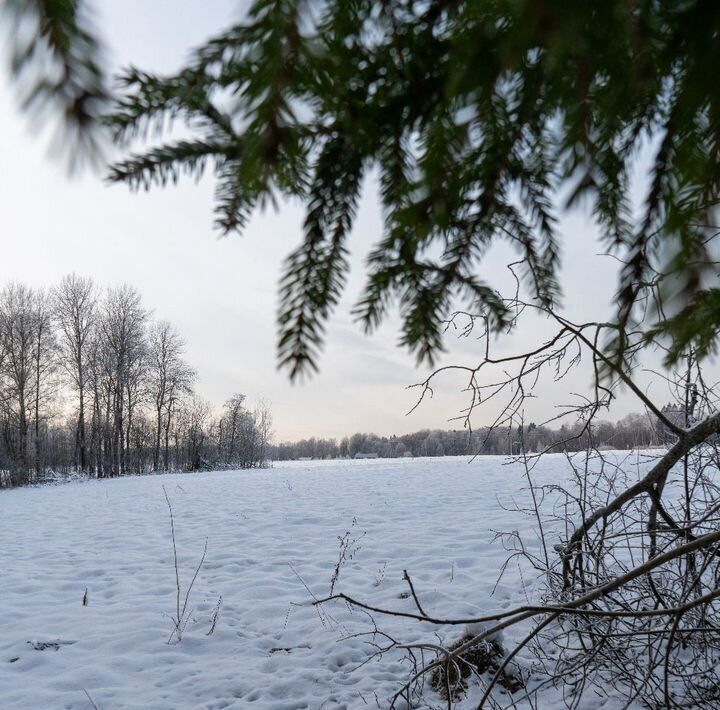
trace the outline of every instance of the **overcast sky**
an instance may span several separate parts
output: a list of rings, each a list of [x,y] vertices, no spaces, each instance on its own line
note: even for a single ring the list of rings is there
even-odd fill
[[[262,396],[272,404],[277,439],[291,439],[308,436],[340,436],[362,430],[395,435],[425,427],[444,428],[463,405],[462,378],[446,377],[433,399],[406,417],[416,395],[405,387],[424,378],[410,354],[397,348],[397,319],[371,338],[364,337],[348,313],[361,288],[363,257],[381,234],[381,216],[372,180],[366,187],[351,241],[353,272],[348,291],[329,328],[320,374],[302,384],[292,386],[275,365],[276,286],[282,258],[301,240],[302,208],[284,204],[278,213],[257,214],[243,236],[219,239],[212,227],[212,180],[182,182],[181,186],[132,195],[124,186],[106,186],[97,174],[69,180],[61,165],[49,159],[46,137],[34,135],[25,116],[19,115],[4,76],[0,85],[0,192],[2,196],[0,284],[16,279],[41,288],[74,271],[105,285],[127,282],[137,287],[156,316],[174,322],[186,340],[188,359],[199,370],[198,392],[218,405],[233,392],[245,392],[251,400]],[[145,69],[173,71],[186,56],[189,49],[240,15],[246,3],[228,0],[96,0],[99,26],[110,45],[112,66],[133,63]],[[612,300],[614,265],[594,255],[600,250],[591,222],[580,212],[563,219],[565,302],[570,315],[603,316]],[[567,391],[582,389],[587,376],[583,371],[559,388],[540,389],[527,414],[536,419],[552,414],[554,405],[567,401]],[[446,363],[474,364],[480,355],[476,342],[450,340]],[[483,273],[491,282],[500,275],[508,254],[497,250],[489,259]],[[640,408],[627,397],[613,412],[613,418]],[[491,415],[479,412],[474,424],[484,424]],[[518,335],[512,346],[521,346],[529,336]]]

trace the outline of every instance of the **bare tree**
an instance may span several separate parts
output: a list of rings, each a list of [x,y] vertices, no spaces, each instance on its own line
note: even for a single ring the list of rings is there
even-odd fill
[[[81,471],[88,470],[88,444],[86,436],[85,407],[88,380],[92,377],[88,371],[92,343],[92,330],[96,321],[97,291],[91,279],[72,274],[62,278],[59,284],[53,291],[54,310],[58,326],[58,331],[62,356],[60,360],[77,395],[78,409],[76,431],[76,462]]]
[[[222,452],[223,462],[226,465],[233,463],[238,458],[238,450],[244,425],[243,420],[249,415],[244,405],[246,396],[237,392],[224,403],[224,414],[220,423],[221,440],[224,444]]]
[[[717,579],[720,554],[720,489],[716,480],[720,453],[720,396],[705,380],[693,352],[687,353],[685,371],[656,373],[674,390],[677,404],[668,408],[655,400],[635,379],[650,345],[662,352],[663,344],[648,337],[640,319],[624,332],[626,361],[617,364],[602,346],[616,334],[617,326],[606,322],[575,323],[549,308],[516,296],[507,302],[517,319],[533,314],[545,316],[549,335],[527,350],[503,349],[496,353],[484,314],[457,313],[447,325],[480,336],[482,354],[477,365],[441,367],[418,385],[419,401],[431,394],[438,377],[458,373],[465,380],[468,402],[459,418],[470,431],[473,415],[481,408],[493,421],[487,432],[503,427],[508,433],[508,455],[522,467],[528,487],[528,502],[517,509],[535,520],[538,545],[533,545],[515,530],[497,534],[513,559],[538,575],[544,592],[524,605],[470,618],[440,617],[428,612],[408,575],[404,575],[415,607],[411,612],[366,603],[340,592],[314,602],[325,605],[336,600],[364,610],[374,617],[364,637],[370,641],[375,657],[397,652],[408,658],[410,671],[390,702],[390,707],[416,707],[426,701],[429,688],[438,692],[449,709],[464,692],[472,677],[481,687],[479,708],[510,708],[525,700],[537,707],[537,693],[547,685],[564,686],[570,709],[589,696],[607,697],[609,687],[629,708],[637,699],[647,707],[717,707],[720,702],[720,590]],[[547,450],[529,451],[524,409],[542,378],[562,379],[583,361],[591,374],[588,391],[552,419],[572,419],[580,425],[565,428],[567,440],[553,443],[552,451],[564,451],[581,439],[585,451],[566,458],[569,478],[537,484],[535,467]],[[600,416],[622,388],[638,399],[649,420],[667,433],[667,447],[643,458],[642,467],[622,456],[598,450],[595,438]],[[439,642],[437,633],[425,641],[405,643],[384,633],[376,617],[388,615],[412,619],[444,629],[481,624],[452,643]],[[498,643],[498,634],[514,626],[516,642],[507,650]],[[518,662],[522,649],[530,649],[535,663]],[[505,697],[493,691],[504,684]],[[642,445],[642,434],[630,433]]]
[[[150,396],[154,404],[155,416],[155,433],[153,455],[153,470],[159,470],[160,464],[161,437],[165,434],[165,450],[164,469],[168,468],[169,433],[172,418],[178,398],[191,393],[196,372],[184,361],[185,343],[174,327],[168,321],[158,321],[151,325],[148,337],[148,369]]]
[[[140,293],[134,288],[126,284],[108,291],[103,304],[103,312],[100,325],[105,352],[106,374],[106,411],[112,418],[110,437],[110,472],[118,476],[126,471],[126,438],[127,396],[128,388],[133,388],[141,374],[138,365],[144,355],[144,332],[148,314],[142,305]]]
[[[46,292],[39,291],[34,293],[34,310],[33,375],[34,379],[33,388],[34,399],[33,406],[34,428],[34,467],[36,476],[40,475],[44,468],[42,457],[41,424],[41,408],[47,404],[52,396],[55,383],[54,378],[57,365],[57,346],[50,299]]]
[[[194,395],[186,402],[181,411],[185,431],[186,449],[186,470],[200,470],[207,467],[210,461],[209,454],[210,441],[209,432],[212,428],[212,409],[208,401]]]
[[[245,395],[237,393],[225,402],[223,415],[218,423],[218,449],[220,461],[224,467],[237,466],[244,468],[261,465],[266,458],[272,427],[272,419],[269,406],[261,400],[253,410],[247,408]]]
[[[125,414],[126,420],[124,424],[125,437],[124,444],[125,450],[124,457],[125,461],[123,470],[127,470],[128,464],[138,466],[138,462],[131,461],[132,439],[135,423],[135,417],[144,400],[148,393],[147,383],[148,367],[148,359],[147,342],[143,334],[138,347],[130,348],[125,381]]]
[[[15,471],[11,472],[11,483],[17,485],[28,480],[27,432],[28,426],[28,401],[32,374],[32,319],[31,308],[32,294],[26,287],[14,283],[7,286],[0,294],[0,314],[3,338],[2,349],[4,353],[2,375],[4,393],[3,402],[5,409],[4,437],[6,446],[13,461]]]
[[[221,463],[224,443],[211,404],[192,397],[196,373],[184,358],[184,342],[174,327],[165,321],[148,325],[148,313],[137,290],[127,285],[100,293],[91,280],[72,275],[65,277],[48,295],[22,284],[10,284],[0,294],[0,486],[22,485],[52,469],[56,471],[82,471],[108,476],[151,470],[193,470]],[[234,416],[233,435],[236,466],[256,465],[266,454],[271,422],[269,407],[250,412],[240,402]],[[65,391],[71,391],[72,410],[65,410]]]
[[[258,449],[256,453],[256,459],[261,465],[265,463],[269,454],[269,447],[272,436],[272,414],[270,405],[264,400],[260,400],[255,409],[255,424],[258,434]]]
[[[38,298],[34,291],[23,284],[11,283],[0,294],[0,317],[3,337],[2,348],[4,353],[1,373],[4,392],[3,400],[6,416],[4,431],[5,442],[14,464],[14,484],[30,480],[29,430],[32,412],[36,412],[36,425],[39,430],[39,414],[40,382],[45,371],[47,350],[43,332],[47,325],[45,312],[40,315],[38,311]]]

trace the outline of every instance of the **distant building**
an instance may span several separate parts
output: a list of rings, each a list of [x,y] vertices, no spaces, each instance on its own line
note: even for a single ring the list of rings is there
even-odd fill
[[[354,455],[353,459],[374,459],[378,458],[378,454],[376,453],[367,453],[359,452]]]

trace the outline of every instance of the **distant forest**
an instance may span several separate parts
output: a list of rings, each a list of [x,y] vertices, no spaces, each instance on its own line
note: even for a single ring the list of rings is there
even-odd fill
[[[587,429],[584,423],[564,424],[557,428],[530,423],[523,430],[507,427],[480,428],[472,433],[465,430],[424,430],[400,436],[383,437],[373,434],[357,433],[341,439],[310,438],[291,443],[276,444],[270,447],[270,455],[275,460],[342,458],[370,455],[391,458],[409,456],[428,456],[432,457],[475,454],[494,455],[505,455],[519,452],[521,435],[526,451],[583,451],[591,441],[595,447],[623,450],[661,445],[666,435],[654,420],[643,414],[629,414],[616,423],[602,421]]]
[[[49,290],[36,290],[17,282],[0,289],[0,488],[38,482],[51,475],[78,472],[101,478],[143,472],[256,467],[270,460],[345,458],[363,456],[389,457],[519,453],[522,439],[526,451],[583,450],[590,442],[597,447],[621,449],[659,445],[667,436],[652,418],[632,413],[616,423],[599,422],[588,428],[581,422],[556,427],[529,424],[522,430],[506,427],[481,428],[475,431],[423,431],[391,437],[360,433],[341,439],[312,438],[292,443],[271,443],[271,412],[263,403],[250,409],[243,394],[231,394],[220,411],[195,394],[196,370],[186,361],[184,340],[171,323],[153,318],[136,289],[127,285],[105,289],[84,278],[70,274]]]
[[[104,290],[86,278],[70,274],[49,290],[37,290],[21,283],[12,283],[0,290],[0,488],[31,483],[59,473],[78,472],[101,478],[141,472],[253,467],[265,462],[271,430],[271,415],[264,403],[250,409],[241,393],[230,394],[220,413],[195,393],[196,370],[186,361],[184,340],[171,323],[153,318],[137,290],[128,284]]]

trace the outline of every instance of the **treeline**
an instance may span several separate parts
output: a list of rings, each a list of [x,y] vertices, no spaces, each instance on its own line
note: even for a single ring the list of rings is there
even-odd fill
[[[126,285],[102,290],[90,279],[69,274],[50,290],[35,290],[21,283],[12,283],[0,291],[0,487],[20,485],[42,479],[46,473],[75,471],[103,477],[139,472],[256,466],[267,459],[272,420],[268,407],[247,408],[243,394],[232,395],[217,415],[210,404],[195,395],[196,370],[185,359],[185,343],[175,327],[167,321],[153,319],[136,288]]]
[[[663,442],[654,422],[644,415],[629,414],[616,423],[601,421],[586,429],[582,423],[564,424],[557,428],[530,424],[522,430],[508,427],[481,428],[471,433],[464,431],[423,430],[402,436],[383,437],[372,434],[358,433],[340,440],[332,439],[312,438],[290,443],[282,443],[271,447],[272,458],[276,460],[289,460],[307,458],[345,458],[366,455],[391,458],[409,456],[444,456],[478,454],[505,455],[518,453],[524,444],[525,451],[578,451],[586,449],[590,441],[594,446],[625,450],[659,445]]]

